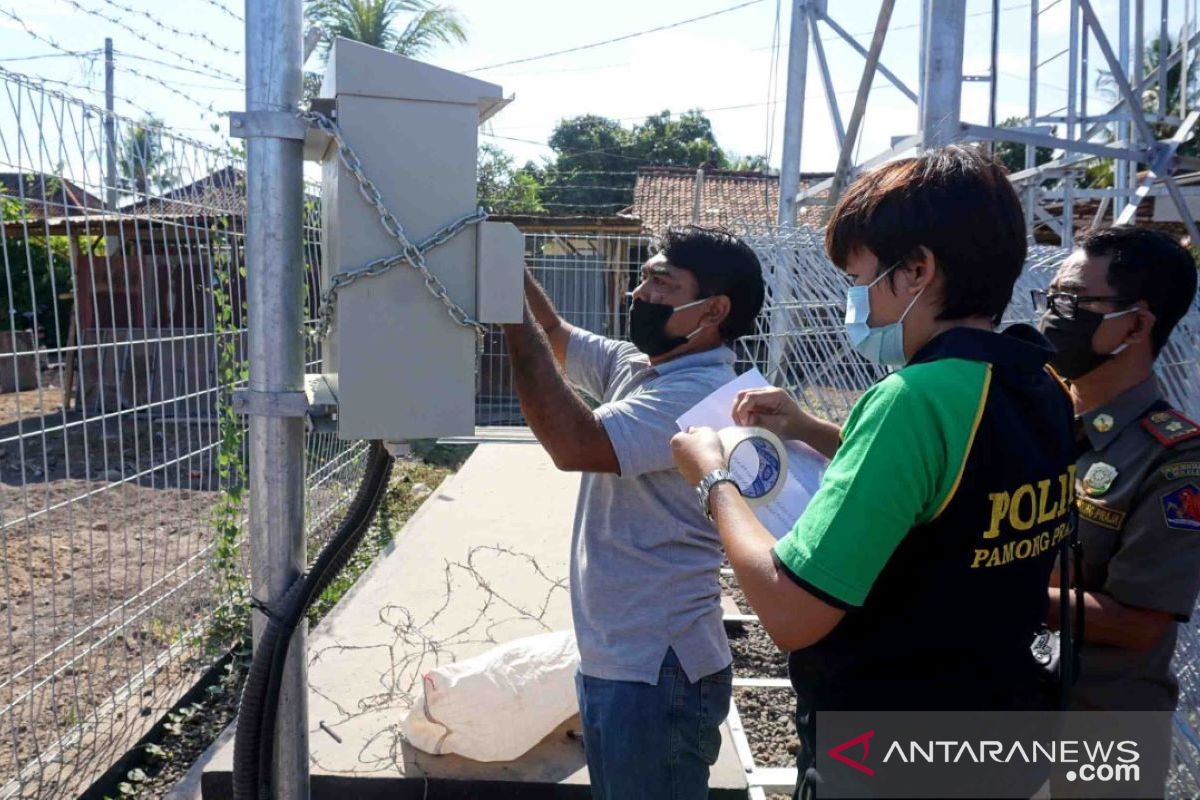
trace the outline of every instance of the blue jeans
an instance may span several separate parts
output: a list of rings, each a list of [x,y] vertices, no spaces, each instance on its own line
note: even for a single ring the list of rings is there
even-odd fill
[[[605,680],[577,673],[576,677],[586,756],[594,800],[702,800],[708,796],[709,767],[716,762],[721,743],[720,726],[728,713],[732,694],[732,671],[731,666],[692,683],[687,678],[673,650],[668,650],[655,685],[637,682]]]

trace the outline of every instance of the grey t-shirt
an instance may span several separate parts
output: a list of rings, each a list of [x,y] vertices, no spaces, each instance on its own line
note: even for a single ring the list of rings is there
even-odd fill
[[[608,434],[619,463],[620,474],[583,473],[573,532],[570,587],[574,623],[584,675],[605,679],[657,683],[660,667],[669,647],[673,649],[691,682],[725,668],[733,660],[723,627],[718,576],[723,557],[718,535],[699,509],[696,492],[675,469],[669,441],[678,430],[675,420],[700,400],[735,377],[733,352],[725,347],[688,355],[654,367],[633,345],[575,329],[567,347],[566,376],[584,392],[602,403],[595,411]]]

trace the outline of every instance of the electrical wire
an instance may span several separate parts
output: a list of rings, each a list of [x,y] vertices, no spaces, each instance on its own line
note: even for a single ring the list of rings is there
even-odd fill
[[[765,0],[748,0],[742,3],[702,15],[646,29],[600,41],[532,56],[516,59],[466,70],[468,74],[512,65],[525,63],[596,48],[624,41],[718,16],[763,2]]]
[[[16,57],[0,57],[0,62],[10,62],[36,60],[51,58],[80,57],[73,53],[49,53],[36,55]],[[90,55],[97,55],[103,52],[100,50],[84,51]]]
[[[778,72],[781,47],[781,12],[782,0],[776,0],[776,5],[773,29],[771,54],[768,70],[766,129],[764,153],[765,160],[769,163],[773,151],[775,120],[775,116],[778,88]]]

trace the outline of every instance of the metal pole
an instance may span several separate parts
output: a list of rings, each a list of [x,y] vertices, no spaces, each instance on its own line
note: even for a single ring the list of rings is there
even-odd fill
[[[965,4],[959,0],[929,0],[928,9],[925,67],[926,72],[922,92],[923,104],[920,115],[920,127],[923,148],[935,148],[949,144],[958,138],[961,130],[960,120],[963,54],[965,25]]]
[[[928,46],[928,32],[929,0],[920,0],[919,36],[918,49],[919,56],[917,85],[919,93],[917,102],[918,106],[918,119],[922,119],[924,111],[924,93],[926,74],[926,57]]]
[[[1120,0],[1118,7],[1118,58],[1122,69],[1131,76],[1129,36],[1130,11],[1129,0]],[[1125,207],[1129,197],[1128,191],[1130,186],[1128,163],[1114,160],[1113,165],[1115,195],[1113,205],[1115,217],[1116,209]],[[1117,123],[1117,140],[1129,142],[1131,130],[1130,123],[1123,121]],[[1129,115],[1143,113],[1141,107],[1126,109]],[[1086,105],[1084,107],[1081,123],[1086,128]],[[1085,66],[1083,88],[1086,93],[1087,75]],[[1132,82],[1135,86],[1139,76],[1132,75]],[[1087,39],[1085,31],[1085,45]]]
[[[1180,96],[1179,101],[1179,116],[1182,120],[1187,116],[1188,106],[1188,79],[1191,63],[1191,55],[1189,45],[1193,21],[1191,17],[1191,4],[1189,0],[1185,0],[1183,7],[1183,28],[1181,36],[1182,53],[1180,66],[1181,72],[1178,84]]]
[[[860,81],[845,137],[842,143],[832,185],[829,194],[829,202],[834,205],[839,200],[841,192],[848,183],[853,151],[865,112],[868,98],[894,6],[894,0],[883,0],[865,65]]]
[[[247,137],[247,202],[246,245],[249,327],[249,388],[252,393],[298,392],[304,389],[301,301],[303,286],[302,216],[302,141],[263,135]],[[305,548],[303,518],[303,419],[255,414],[249,420],[250,529],[253,595],[272,608],[305,568]],[[246,108],[248,113],[295,112],[302,92],[302,0],[246,0]],[[277,800],[306,800],[309,795],[306,654],[306,626],[302,623],[293,636],[283,677],[278,711],[274,785]],[[260,638],[265,620],[256,612],[254,616],[255,642]]]
[[[1039,0],[1032,0],[1030,8],[1030,39],[1029,50],[1028,123],[1031,127],[1036,124],[1037,114],[1038,57],[1039,7]],[[1025,193],[1025,211],[1026,231],[1030,241],[1034,241],[1034,209],[1037,202],[1038,181],[1028,181]],[[1026,144],[1025,149],[1025,169],[1031,169],[1036,166],[1037,146]]]
[[[1139,87],[1145,75],[1145,0],[1134,0],[1134,18],[1133,78],[1132,83],[1134,87]],[[1133,162],[1128,162],[1124,165],[1127,176],[1126,183],[1131,187],[1137,185],[1137,164]],[[1136,88],[1138,100],[1144,102],[1144,98],[1141,88]],[[1113,210],[1114,222],[1119,211],[1114,203]],[[1144,113],[1144,109],[1134,109],[1135,113]]]
[[[106,37],[104,50],[105,54],[105,104],[106,114],[104,124],[106,163],[105,179],[106,185],[105,200],[106,208],[110,211],[116,210],[117,204],[116,165],[116,151],[114,105],[114,73],[113,40]]]
[[[780,177],[780,195],[777,221],[780,226],[793,226],[796,218],[796,198],[800,188],[801,152],[808,52],[808,0],[794,0],[791,14],[783,148]]]
[[[997,123],[998,61],[998,49],[1000,0],[992,0],[990,68],[988,123],[989,127],[995,127]],[[989,147],[989,151],[994,153],[995,146],[993,142]]]
[[[1066,126],[1067,130],[1066,139],[1071,140],[1076,137],[1077,81],[1079,30],[1079,12],[1077,0],[1069,0],[1068,5],[1070,17],[1069,26],[1067,107],[1066,114],[1067,121]],[[1074,214],[1072,190],[1073,176],[1069,170],[1064,172],[1062,180],[1063,194],[1061,234],[1061,244],[1065,247],[1074,247]],[[1073,152],[1065,149],[1063,158],[1070,158]]]
[[[1167,93],[1168,79],[1167,64],[1169,55],[1168,40],[1168,0],[1162,0],[1160,10],[1159,51],[1158,72],[1158,97],[1157,108],[1160,118],[1167,115]]]
[[[818,69],[822,80],[823,88],[837,146],[841,148],[845,138],[845,129],[842,121],[839,107],[823,45],[821,41],[817,18],[814,14],[810,19],[810,29],[813,44],[817,58]]]

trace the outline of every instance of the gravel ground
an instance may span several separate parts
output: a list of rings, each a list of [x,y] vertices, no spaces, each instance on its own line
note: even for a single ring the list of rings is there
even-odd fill
[[[741,687],[734,690],[734,700],[741,718],[756,765],[760,767],[793,767],[799,743],[794,724],[794,696],[790,688],[751,688]],[[747,623],[742,630],[730,630],[730,643],[734,656],[734,673],[736,677],[787,678],[787,655],[777,648],[759,624]],[[750,613],[750,608],[733,578],[721,577],[723,592],[732,598],[743,613]],[[770,800],[787,800],[788,794],[769,795]]]

